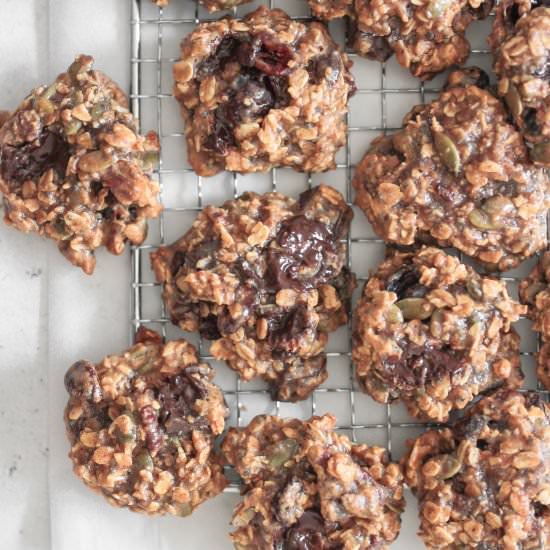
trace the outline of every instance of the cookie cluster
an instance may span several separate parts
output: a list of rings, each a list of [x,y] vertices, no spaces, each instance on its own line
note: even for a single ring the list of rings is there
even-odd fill
[[[201,206],[190,228],[175,242],[152,248],[151,262],[170,322],[209,341],[208,356],[226,363],[244,381],[266,381],[273,401],[309,400],[328,377],[326,351],[330,334],[349,323],[352,335],[353,386],[381,403],[403,402],[411,418],[438,424],[410,442],[404,459],[395,463],[385,449],[352,441],[330,413],[304,420],[258,415],[245,427],[225,429],[230,413],[212,368],[186,339],[166,341],[157,333],[140,326],[133,346],[96,364],[81,359],[67,370],[65,422],[74,472],[87,486],[114,505],[149,514],[185,516],[229,485],[223,467],[232,466],[242,479],[242,497],[233,514],[231,538],[236,550],[384,550],[398,537],[406,483],[420,502],[420,536],[430,549],[542,549],[550,538],[549,408],[538,393],[521,391],[520,337],[511,325],[527,314],[543,343],[538,356],[538,379],[550,390],[550,253],[545,253],[519,288],[520,305],[510,294],[505,281],[489,274],[514,268],[548,246],[546,220],[550,203],[550,6],[535,0],[501,0],[489,38],[497,85],[478,67],[453,70],[436,98],[409,111],[400,130],[375,138],[353,172],[354,201],[387,247],[386,257],[370,275],[352,313],[351,302],[357,279],[350,269],[352,206],[337,189],[323,183],[297,195],[247,192],[220,205]],[[467,27],[491,12],[493,0],[308,0],[315,20],[289,17],[284,11],[263,6],[241,18],[224,17],[200,23],[184,38],[173,71],[173,95],[181,109],[189,164],[200,177],[228,170],[245,174],[283,168],[320,173],[337,167],[337,154],[348,139],[348,101],[356,91],[351,62],[322,21],[348,17],[352,47],[358,55],[385,62],[391,55],[423,81],[468,58]],[[82,55],[50,85],[37,87],[12,114],[0,110],[0,185],[7,224],[54,239],[63,255],[89,275],[94,271],[96,249],[122,254],[126,243],[141,245],[147,236],[147,220],[160,215],[159,185],[152,176],[160,144],[154,132],[142,135],[122,89],[94,67],[92,57]],[[208,12],[236,7],[248,0],[199,0]],[[154,0],[162,8],[169,0]]]

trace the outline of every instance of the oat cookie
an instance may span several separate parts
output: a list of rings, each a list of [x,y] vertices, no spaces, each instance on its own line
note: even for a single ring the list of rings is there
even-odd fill
[[[511,299],[504,282],[481,276],[455,258],[436,248],[426,247],[414,253],[396,253],[381,264],[365,286],[354,316],[353,343],[353,357],[359,384],[376,400],[383,403],[402,400],[413,417],[446,422],[450,411],[464,408],[477,394],[498,386],[519,387],[523,379],[520,366],[519,337],[510,326],[527,309]]]
[[[229,463],[233,465],[244,480],[243,499],[234,512],[232,524],[236,529],[231,535],[235,548],[242,550],[275,550],[279,549],[292,550],[379,550],[386,549],[397,536],[400,528],[400,515],[404,507],[402,474],[398,465],[390,461],[386,450],[379,447],[354,444],[346,436],[337,434],[334,430],[336,420],[331,414],[304,421],[267,416],[258,416],[244,429],[231,428],[222,445],[222,449]]]
[[[8,120],[10,116],[10,112],[0,110],[0,128],[2,127],[4,123]]]
[[[112,505],[150,514],[188,515],[202,502],[220,493],[226,485],[221,459],[214,449],[214,438],[224,430],[225,420],[229,414],[221,391],[213,382],[213,370],[208,364],[200,363],[195,348],[183,339],[164,344],[157,333],[141,328],[136,337],[136,344],[122,354],[109,356],[97,365],[87,361],[78,361],[65,374],[65,385],[70,397],[65,412],[66,429],[71,445],[70,455],[76,475],[89,487],[106,498]]]
[[[527,278],[520,283],[519,288],[520,301],[528,306],[528,314],[533,322],[532,328],[541,335],[542,340],[544,343],[537,355],[537,375],[539,380],[543,383],[546,388],[550,389],[550,252],[545,252],[541,257],[538,264],[535,266]]]
[[[248,3],[252,0],[199,0],[199,4],[203,5],[209,12],[214,12],[216,11],[230,9],[234,7],[243,4]],[[170,0],[152,0],[157,6],[162,7],[167,6],[170,2]]]
[[[199,175],[210,176],[224,169],[240,172],[266,171],[275,166],[289,166],[298,170],[318,172],[335,167],[335,154],[346,141],[346,118],[348,97],[356,90],[349,68],[351,63],[330,37],[327,29],[320,22],[306,23],[291,20],[283,11],[261,7],[243,19],[223,19],[199,25],[181,44],[181,60],[174,65],[174,94],[180,103],[184,120],[189,163]]]
[[[81,55],[52,85],[36,88],[0,128],[0,190],[3,194],[5,222],[22,231],[39,233],[56,241],[59,249],[68,260],[90,275],[95,267],[94,251],[104,245],[112,254],[121,254],[127,241],[137,245],[144,241],[147,231],[147,218],[158,217],[161,207],[157,200],[158,184],[150,178],[158,149],[158,138],[153,132],[142,138],[138,133],[137,122],[128,110],[127,99],[118,86],[102,73],[93,69],[93,58]]]
[[[468,410],[465,418],[447,428],[428,431],[410,443],[410,451],[403,461],[406,481],[418,498],[420,507],[420,535],[427,547],[441,549],[515,550],[545,548],[550,534],[550,462],[549,458],[550,428],[550,411],[547,404],[535,393],[499,391],[481,400]]]
[[[494,54],[494,68],[499,78],[498,91],[505,100],[516,124],[532,147],[530,151],[532,160],[543,166],[550,167],[550,3],[526,0],[502,0],[499,5],[492,33],[488,39]]]
[[[353,48],[362,56],[380,61],[386,61],[394,52],[400,65],[409,69],[412,74],[424,80],[429,79],[447,68],[465,61],[470,53],[470,45],[465,36],[466,29],[473,21],[483,19],[489,14],[494,0],[308,0],[314,15],[322,19],[330,19],[347,15],[351,17],[353,30],[351,41]]]
[[[455,247],[493,269],[508,270],[546,245],[545,216],[550,203],[548,174],[529,162],[527,150],[519,132],[508,122],[504,105],[487,90],[480,87],[489,81],[481,70],[451,73],[448,85],[438,99],[425,106],[417,106],[405,117],[403,129],[394,134],[375,139],[358,166],[353,181],[356,192],[356,203],[363,209],[378,235],[388,242],[406,245],[419,241]]]
[[[203,337],[214,341],[210,349],[215,358],[225,360],[245,381],[260,376],[270,383],[274,398],[293,401],[306,398],[327,376],[324,348],[329,333],[347,321],[347,309],[356,280],[346,267],[346,248],[341,241],[348,233],[352,212],[339,192],[328,186],[323,185],[301,194],[298,201],[278,193],[261,194],[247,193],[218,207],[208,206],[199,213],[191,229],[178,241],[153,253],[152,264],[158,281],[164,283],[164,301],[172,322],[187,331],[200,331]]]

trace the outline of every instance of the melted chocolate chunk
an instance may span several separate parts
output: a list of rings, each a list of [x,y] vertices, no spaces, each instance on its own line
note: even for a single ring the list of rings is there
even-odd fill
[[[393,386],[410,389],[424,386],[432,381],[436,380],[447,373],[452,374],[461,368],[462,364],[454,356],[447,352],[434,348],[430,345],[420,346],[411,343],[407,343],[403,348],[403,352],[399,358],[389,359],[384,363],[385,370],[383,376],[384,379]]]
[[[245,82],[237,86],[238,90],[230,102],[234,118],[239,122],[243,122],[252,121],[257,118],[265,116],[275,104],[275,99],[270,90],[266,87],[264,82],[253,79],[242,77]]]
[[[326,282],[335,275],[334,269],[327,261],[328,256],[335,254],[334,236],[326,225],[310,219],[303,215],[298,215],[287,220],[282,224],[275,240],[278,246],[270,248],[267,255],[267,277],[276,288],[293,288],[297,290],[309,289]]]
[[[340,74],[340,57],[337,51],[333,50],[331,53],[321,56],[319,56],[313,59],[308,63],[307,70],[310,76],[310,81],[315,84],[319,84],[326,79],[331,85],[337,81]]]
[[[390,292],[394,292],[399,300],[406,297],[413,297],[414,292],[419,286],[420,274],[416,266],[407,266],[402,268],[390,276],[386,284],[386,290]]]
[[[10,183],[14,182],[19,183],[37,178],[52,167],[59,177],[64,177],[70,156],[69,145],[57,134],[46,129],[41,135],[38,141],[15,147],[5,145],[0,151],[0,172],[4,180]]]
[[[188,367],[179,375],[163,381],[158,390],[161,407],[159,415],[159,421],[169,435],[179,435],[186,434],[194,430],[203,429],[209,425],[204,417],[196,417],[195,406],[195,401],[207,397],[207,391],[202,382],[190,375],[198,372],[203,373],[203,367],[197,366]]]
[[[271,316],[266,317],[268,324],[269,341],[275,351],[280,347],[302,333],[312,325],[307,314],[307,306],[301,303],[289,311],[277,308]]]
[[[208,340],[215,340],[221,338],[221,335],[218,328],[218,320],[217,316],[211,314],[206,317],[201,317],[199,321],[199,332],[202,337]]]
[[[203,241],[187,253],[179,250],[173,256],[171,264],[171,270],[173,275],[176,275],[181,268],[184,267],[191,270],[196,268],[196,264],[201,260],[208,259],[203,269],[207,269],[209,264],[214,261],[214,254],[219,249],[220,241],[216,239],[209,241]]]
[[[306,510],[298,521],[291,526],[286,532],[281,550],[324,550],[328,548],[328,543],[325,532],[325,522],[319,513],[311,510]]]
[[[523,117],[524,122],[526,128],[529,133],[536,134],[539,132],[539,126],[536,118],[537,114],[537,110],[532,108],[526,108]]]
[[[102,395],[101,388],[95,366],[94,364],[88,361],[78,361],[72,365],[65,375],[64,380],[64,384],[67,391],[72,397],[82,397],[93,402],[100,402]]]

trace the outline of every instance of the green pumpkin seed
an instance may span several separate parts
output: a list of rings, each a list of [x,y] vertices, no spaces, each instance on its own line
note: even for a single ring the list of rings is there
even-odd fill
[[[437,132],[434,136],[434,141],[435,147],[443,163],[448,170],[456,174],[460,171],[461,165],[460,155],[456,146],[449,136],[441,132]]]
[[[275,444],[269,456],[269,465],[273,468],[278,469],[284,466],[284,464],[290,460],[298,451],[300,446],[296,440],[288,438],[281,441]]]
[[[481,207],[484,211],[491,215],[496,216],[504,216],[514,211],[515,207],[512,201],[508,197],[497,195],[486,200]]]
[[[160,158],[159,152],[148,152],[144,154],[142,161],[144,170],[148,171],[152,170],[158,166]]]
[[[442,460],[441,465],[441,469],[438,475],[439,478],[445,480],[450,478],[457,474],[460,470],[462,465],[461,461],[457,458],[451,455],[446,455]]]
[[[53,95],[54,96],[57,91],[57,85],[58,84],[54,83],[51,85],[42,92],[41,97],[42,97],[46,99],[50,99]]]
[[[435,307],[428,301],[422,298],[406,298],[394,303],[400,310],[405,320],[411,320],[415,319],[420,320],[425,320],[431,317]]]
[[[137,427],[133,416],[131,412],[127,411],[127,412],[122,413],[122,416],[126,416],[129,420],[126,427],[128,431],[122,431],[118,425],[115,431],[115,436],[118,442],[123,444],[126,443],[130,443],[135,441],[137,437]]]
[[[531,159],[537,163],[546,165],[550,165],[550,142],[543,142],[541,143],[535,144],[531,150]]]
[[[483,297],[483,292],[480,281],[476,278],[468,279],[466,283],[466,288],[469,294],[474,300],[478,301],[482,301]]]
[[[65,131],[67,135],[73,135],[77,133],[81,128],[82,126],[82,122],[78,120],[74,119],[71,119],[65,126]]]
[[[468,219],[472,225],[479,229],[488,230],[493,230],[498,228],[498,225],[493,222],[488,214],[484,211],[480,209],[473,209],[468,216]]]
[[[518,90],[514,84],[510,82],[507,92],[505,96],[505,101],[509,108],[515,120],[519,119],[521,115],[523,110],[523,106],[520,94]]]
[[[183,503],[174,503],[175,512],[177,516],[182,517],[186,517],[190,515],[192,513],[193,509],[191,503],[187,502]]]
[[[389,309],[386,314],[386,318],[389,323],[401,323],[404,321],[404,317],[402,312],[400,308],[395,305],[392,305]]]
[[[152,472],[154,468],[153,460],[150,454],[147,450],[143,449],[135,456],[134,461],[134,470],[137,471],[146,470]]]
[[[40,96],[35,98],[33,104],[35,109],[40,112],[46,114],[50,114],[54,112],[55,108],[52,102],[48,99],[44,97]]]

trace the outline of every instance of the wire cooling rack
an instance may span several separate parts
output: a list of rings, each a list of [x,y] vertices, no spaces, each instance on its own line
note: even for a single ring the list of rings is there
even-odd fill
[[[267,388],[261,381],[243,382],[223,364],[215,361],[209,353],[208,344],[195,334],[184,334],[167,320],[161,298],[161,288],[155,281],[149,265],[149,253],[159,245],[173,242],[189,227],[197,213],[207,204],[219,204],[248,190],[259,192],[278,191],[294,196],[314,185],[324,182],[336,187],[351,206],[353,199],[351,179],[354,166],[360,159],[372,139],[381,133],[399,129],[404,114],[414,105],[434,99],[445,79],[444,74],[425,84],[409,75],[393,58],[383,64],[365,60],[348,51],[354,63],[353,71],[358,87],[357,94],[351,99],[346,146],[338,153],[336,170],[322,174],[301,174],[288,169],[275,169],[266,174],[242,175],[226,173],[210,178],[201,178],[194,173],[187,162],[179,107],[172,95],[172,64],[179,58],[179,42],[200,22],[217,18],[220,14],[210,14],[190,0],[173,0],[168,8],[160,9],[147,0],[132,0],[132,43],[131,58],[132,78],[131,101],[133,112],[140,118],[142,130],[156,129],[161,139],[161,157],[158,173],[164,210],[159,219],[151,223],[147,243],[132,249],[131,290],[132,294],[131,337],[141,324],[161,331],[165,338],[175,338],[183,335],[198,346],[201,357],[216,365],[217,381],[223,389],[232,412],[229,425],[244,426],[257,414],[274,414],[304,418],[330,411],[337,416],[339,428],[356,441],[387,446],[395,459],[400,458],[407,438],[415,437],[427,425],[411,420],[402,405],[379,405],[358,389],[351,362],[351,327],[343,327],[331,336],[328,347],[329,379],[304,402],[293,404],[271,401]],[[355,217],[347,244],[347,264],[358,276],[357,298],[369,272],[383,258],[384,244],[374,234],[362,212],[355,208]],[[525,388],[538,389],[534,373],[534,356],[539,343],[526,318],[515,325],[522,338],[522,363],[526,378]],[[468,65],[479,65],[490,73],[491,59],[485,41],[493,20],[491,16],[487,21],[473,24],[467,33],[473,48]],[[238,16],[248,13],[261,4],[285,9],[291,16],[307,21],[309,14],[306,0],[272,0],[244,5],[228,13]],[[517,283],[532,267],[536,259],[531,259],[517,269],[501,276],[508,282],[511,293],[517,298]],[[343,46],[346,32],[343,21],[330,24],[331,34]]]

